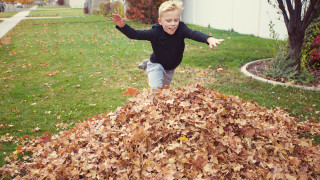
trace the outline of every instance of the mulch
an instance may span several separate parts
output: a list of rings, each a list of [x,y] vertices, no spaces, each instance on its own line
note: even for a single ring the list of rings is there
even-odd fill
[[[318,87],[320,84],[320,69],[314,69],[307,71],[314,76],[314,78],[313,80],[309,82],[303,81],[293,81],[289,79],[283,78],[274,79],[269,77],[267,77],[265,76],[265,72],[267,67],[270,67],[269,63],[271,59],[268,59],[264,61],[257,61],[249,65],[246,70],[251,73],[259,77],[283,83],[287,83],[289,82],[295,84],[293,85],[298,85],[308,87]]]

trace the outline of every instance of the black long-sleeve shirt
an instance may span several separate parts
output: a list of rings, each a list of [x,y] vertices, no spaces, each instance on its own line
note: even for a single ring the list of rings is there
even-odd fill
[[[154,52],[151,54],[150,61],[153,63],[159,63],[163,66],[165,70],[172,70],[176,68],[180,64],[182,60],[185,47],[184,39],[187,38],[200,42],[207,43],[207,40],[210,36],[198,31],[194,31],[188,28],[184,23],[180,21],[178,28],[174,34],[170,35],[164,31],[162,25],[158,24],[153,25],[151,29],[147,30],[136,30],[126,24],[125,26],[121,28],[117,26],[115,27],[129,38],[132,39],[142,40],[146,40],[150,41]]]

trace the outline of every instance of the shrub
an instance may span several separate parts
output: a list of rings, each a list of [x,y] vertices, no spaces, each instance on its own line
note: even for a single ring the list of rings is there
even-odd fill
[[[121,15],[123,18],[124,14],[123,9],[123,5],[122,3],[118,1],[112,2],[104,1],[106,2],[101,2],[99,5],[100,13],[101,15],[106,17],[110,17],[112,13],[115,13]]]
[[[126,16],[130,19],[142,22],[143,23],[151,24],[152,23],[156,23],[158,18],[158,11],[159,7],[165,0],[127,0],[127,1],[129,4],[129,8],[126,12]]]
[[[64,0],[58,0],[57,3],[57,4],[61,6],[64,5]]]
[[[112,3],[111,4],[111,13],[113,13],[121,15],[122,17],[124,16],[124,12],[123,5],[121,2],[117,1],[116,1]]]
[[[88,14],[89,13],[88,2],[86,1],[84,5],[84,14]]]
[[[99,10],[101,15],[106,17],[109,13],[110,14],[111,9],[111,5],[109,4],[112,4],[108,1],[103,1],[105,2],[101,2],[99,5]]]
[[[89,12],[88,7],[84,7],[84,14],[88,14]]]
[[[94,9],[92,13],[96,15],[102,14],[101,13],[99,8],[95,8],[97,9]]]
[[[318,12],[312,22],[308,27],[306,30],[304,42],[303,47],[301,53],[301,66],[304,70],[316,68],[320,68],[320,52],[319,54],[320,48],[320,12]]]
[[[270,67],[266,69],[266,76],[270,77],[274,79],[279,79],[283,78],[290,79],[294,79],[295,77],[298,73],[296,70],[296,66],[292,66],[295,62],[295,60],[289,58],[289,48],[288,48],[284,46],[282,47],[281,47],[275,57],[270,63]]]
[[[311,44],[311,46],[313,49],[310,54],[310,59],[308,64],[312,67],[315,68],[320,67],[320,36],[319,34]]]

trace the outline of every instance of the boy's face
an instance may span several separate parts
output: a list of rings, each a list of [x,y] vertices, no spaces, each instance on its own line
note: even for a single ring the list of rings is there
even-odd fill
[[[162,17],[158,19],[158,23],[163,26],[164,31],[169,34],[172,35],[174,34],[178,27],[180,18],[180,14],[178,10],[175,10],[171,11],[163,12]]]

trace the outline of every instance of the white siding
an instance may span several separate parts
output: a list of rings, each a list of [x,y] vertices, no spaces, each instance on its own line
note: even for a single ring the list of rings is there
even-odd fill
[[[268,4],[267,0],[199,0],[183,0],[184,4],[184,9],[182,15],[182,20],[187,23],[194,24],[207,27],[209,25],[213,28],[226,30],[230,30],[232,29],[237,32],[244,34],[252,34],[256,36],[267,38],[271,38],[269,29],[270,19],[275,26],[274,29],[278,35],[279,34],[280,39],[284,39],[287,35],[287,31],[283,20],[278,20],[282,15],[277,13],[278,9],[275,8]]]
[[[69,2],[70,7],[73,8],[84,8],[84,6],[85,0],[68,0]]]

